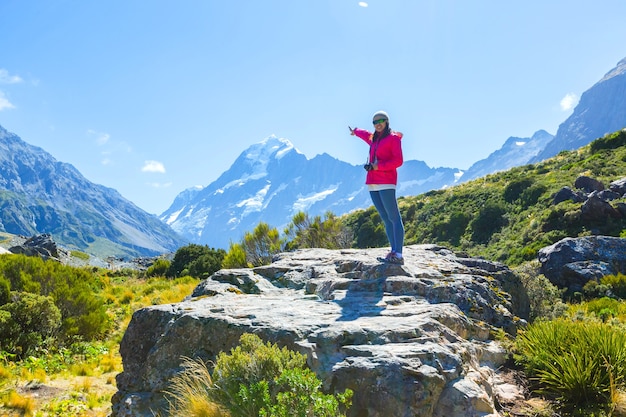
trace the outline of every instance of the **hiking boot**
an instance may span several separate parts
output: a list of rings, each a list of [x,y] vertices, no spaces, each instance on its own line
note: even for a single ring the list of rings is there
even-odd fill
[[[402,257],[398,257],[396,253],[392,253],[394,254],[385,261],[388,263],[400,265],[404,265],[404,258]]]
[[[377,257],[377,260],[381,262],[389,262],[389,260],[393,257],[395,257],[395,252],[391,251],[383,258],[384,257]]]
[[[376,258],[381,262],[400,265],[404,265],[404,260],[402,257],[398,257],[396,253],[394,251],[390,251],[385,258],[380,258],[382,257]]]

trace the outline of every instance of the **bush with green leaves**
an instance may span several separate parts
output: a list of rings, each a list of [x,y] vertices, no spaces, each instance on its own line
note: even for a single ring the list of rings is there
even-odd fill
[[[264,343],[257,335],[245,334],[240,337],[240,345],[232,349],[229,354],[223,352],[218,355],[212,375],[212,382],[214,389],[210,391],[215,401],[223,405],[233,417],[337,417],[344,416],[351,403],[352,391],[348,390],[336,395],[321,393],[321,382],[310,369],[306,368],[306,356],[270,343]]]
[[[274,255],[278,254],[283,248],[283,241],[280,237],[277,229],[269,226],[266,222],[260,222],[252,232],[245,232],[241,245],[246,255],[246,262],[255,267],[270,264]]]
[[[9,283],[11,294],[18,293],[30,293],[50,298],[61,315],[61,325],[59,330],[56,334],[57,341],[63,343],[77,339],[86,340],[95,340],[103,338],[113,328],[113,322],[107,313],[103,298],[99,294],[104,285],[101,279],[90,270],[63,265],[55,261],[21,255],[9,255],[0,257],[0,276],[6,290],[6,282]],[[37,310],[24,314],[39,314]]]
[[[175,278],[186,275],[190,275],[197,278],[206,278],[222,268],[222,262],[226,253],[223,249],[218,249],[210,248],[206,245],[190,244],[180,248],[176,252],[167,272],[167,276]]]
[[[289,250],[303,248],[321,248],[332,249],[347,248],[351,246],[352,240],[352,236],[349,229],[341,222],[340,218],[335,215],[331,212],[326,212],[323,219],[320,215],[311,217],[307,213],[300,211],[294,215],[289,225],[285,228],[284,232],[287,240],[286,249]]]
[[[0,306],[0,350],[16,355],[19,359],[29,355],[37,349],[46,347],[46,343],[53,344],[61,325],[61,313],[50,296],[43,296],[26,292],[12,292],[8,303]]]
[[[222,263],[223,268],[245,268],[249,266],[246,259],[246,253],[241,243],[237,243],[231,242],[229,246],[229,250],[226,254]]]
[[[518,266],[514,270],[519,277],[523,287],[527,294],[530,305],[529,321],[532,322],[538,319],[552,319],[560,317],[564,315],[567,307],[562,301],[562,292],[543,275],[540,271],[539,261],[535,260]]]
[[[603,404],[609,405],[618,390],[624,389],[626,380],[626,333],[620,328],[608,324],[595,321],[575,321],[564,319],[550,321],[537,321],[518,334],[515,344],[515,357],[517,362],[523,366],[531,381],[535,382],[534,391],[550,395],[566,404],[579,406]]]
[[[600,284],[609,287],[613,296],[622,299],[626,299],[626,275],[620,273],[612,275],[603,276],[600,281]]]
[[[169,269],[171,265],[171,261],[164,259],[159,258],[155,260],[153,264],[147,268],[146,273],[146,277],[151,277],[166,276]]]
[[[375,208],[372,206],[365,210],[359,210],[350,214],[343,216],[344,221],[347,227],[351,229],[354,237],[354,246],[361,248],[382,247],[388,244],[387,238],[383,223]]]

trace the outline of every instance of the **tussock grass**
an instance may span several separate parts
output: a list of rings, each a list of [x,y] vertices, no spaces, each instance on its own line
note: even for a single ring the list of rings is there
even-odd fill
[[[608,406],[613,403],[618,391],[622,390],[626,384],[626,334],[618,327],[595,321],[573,321],[566,318],[550,321],[539,321],[534,323],[518,335],[515,346],[517,350],[516,359],[525,369],[531,380],[537,384],[535,390],[541,393],[548,394],[565,403],[577,406],[604,404]]]
[[[171,390],[169,392],[171,400],[172,412],[172,416],[181,417],[230,417],[230,413],[221,406],[210,399],[212,397],[213,383],[210,372],[206,366],[202,361],[186,358],[182,365],[185,370],[173,379]]]
[[[29,396],[22,395],[14,390],[11,390],[2,396],[2,401],[7,408],[18,411],[24,416],[27,417],[33,416],[35,409],[35,402],[33,398]]]

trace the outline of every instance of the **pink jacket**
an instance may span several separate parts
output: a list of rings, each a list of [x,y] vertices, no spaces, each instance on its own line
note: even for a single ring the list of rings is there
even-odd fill
[[[403,164],[403,157],[401,145],[402,133],[392,131],[391,134],[378,140],[377,142],[372,142],[373,134],[363,129],[355,128],[353,133],[370,145],[369,161],[373,163],[377,162],[378,166],[378,170],[371,170],[367,172],[366,180],[366,184],[392,184],[397,185],[397,168]]]

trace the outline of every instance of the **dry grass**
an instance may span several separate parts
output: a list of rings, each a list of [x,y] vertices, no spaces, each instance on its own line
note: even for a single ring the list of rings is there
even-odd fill
[[[172,382],[172,387],[169,393],[172,399],[171,405],[173,410],[172,415],[178,417],[228,417],[231,415],[220,406],[210,400],[210,392],[212,384],[210,373],[206,366],[202,361],[190,359],[186,358],[183,363],[185,371],[174,378]]]
[[[110,301],[111,314],[115,317],[119,325],[117,330],[111,337],[110,348],[95,360],[74,363],[61,372],[49,376],[44,369],[38,367],[32,368],[20,367],[10,361],[0,361],[0,417],[108,417],[111,412],[111,397],[117,391],[115,377],[123,370],[116,340],[120,340],[135,310],[148,305],[179,302],[193,290],[199,281],[190,277],[174,280],[162,278],[158,279],[142,279],[126,277],[115,282],[106,278],[107,286],[104,294]],[[218,416],[221,414],[203,414],[200,410],[196,416]],[[197,409],[202,410],[202,406],[198,404]]]
[[[113,371],[90,377],[66,375],[50,378],[46,382],[18,380],[14,387],[6,390],[0,397],[0,416],[22,416],[43,417],[52,416],[75,417],[79,416],[88,417],[105,417],[111,414],[111,397],[117,390],[115,383],[115,375],[120,371]]]

